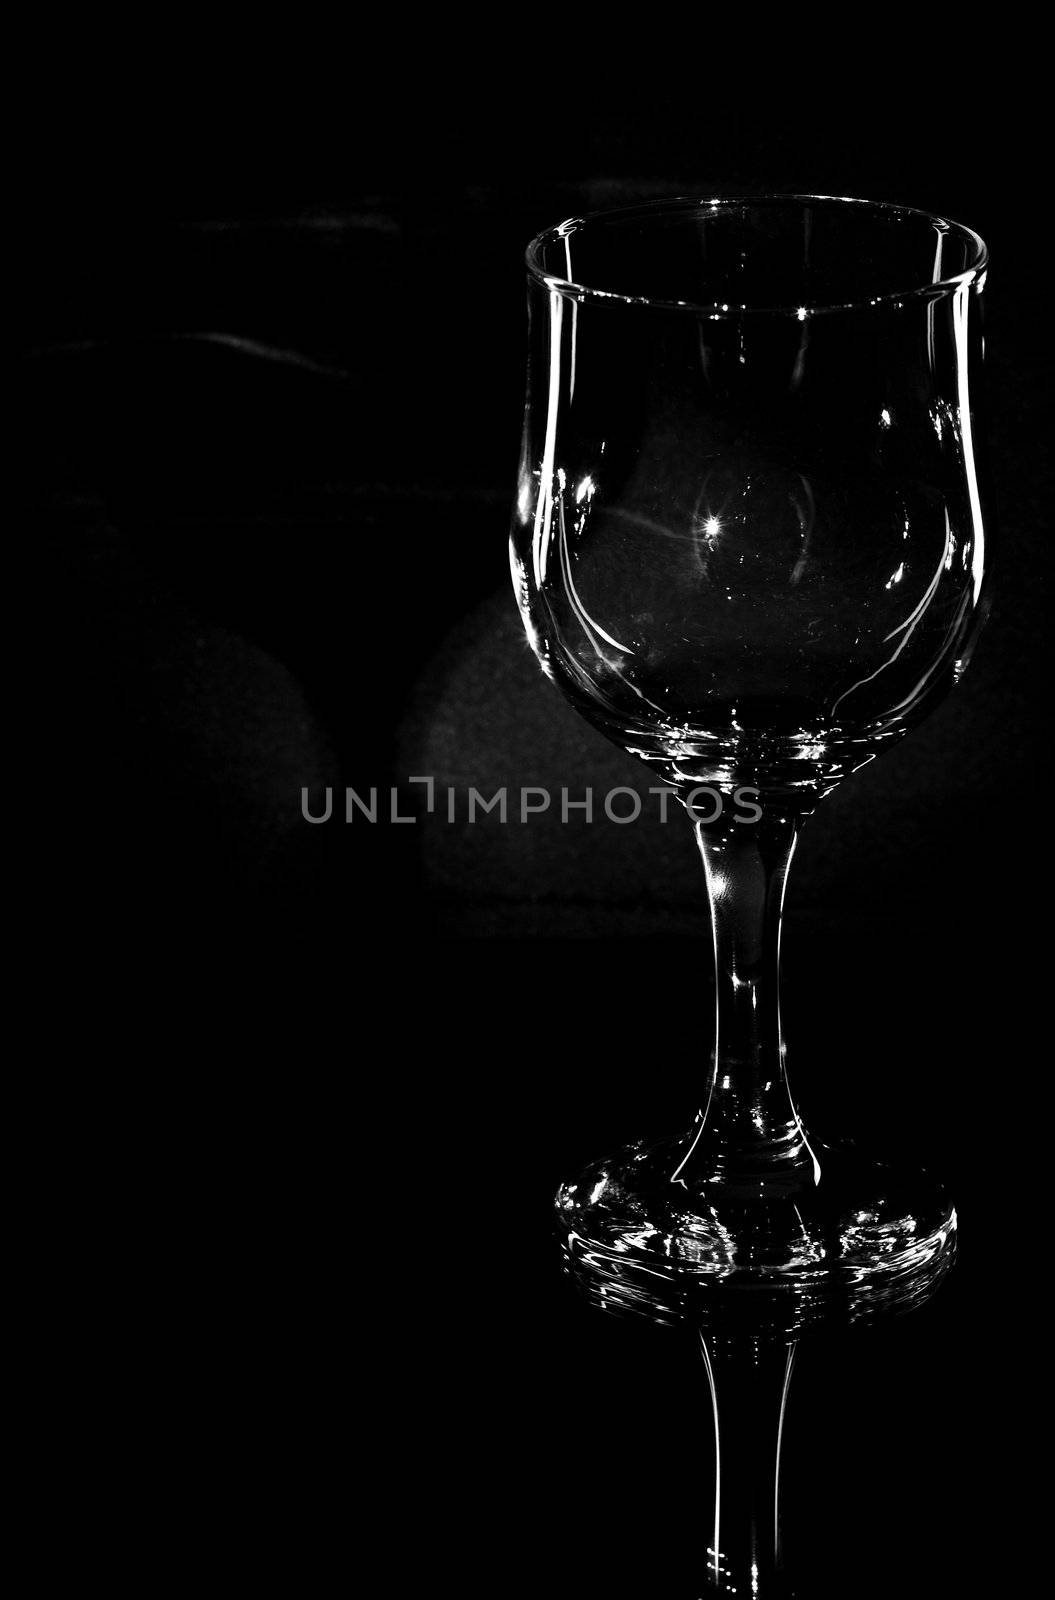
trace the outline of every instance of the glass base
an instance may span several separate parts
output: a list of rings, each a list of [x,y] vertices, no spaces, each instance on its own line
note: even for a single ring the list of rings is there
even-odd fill
[[[812,1146],[817,1160],[750,1194],[744,1185],[729,1186],[718,1180],[688,1185],[671,1180],[685,1154],[684,1138],[655,1144],[636,1143],[589,1167],[576,1181],[560,1186],[556,1201],[558,1225],[569,1271],[591,1298],[610,1310],[641,1314],[662,1322],[693,1319],[703,1326],[735,1326],[754,1334],[792,1337],[819,1320],[854,1321],[873,1314],[907,1310],[927,1299],[954,1261],[957,1214],[940,1185],[919,1168],[892,1166],[848,1145]]]

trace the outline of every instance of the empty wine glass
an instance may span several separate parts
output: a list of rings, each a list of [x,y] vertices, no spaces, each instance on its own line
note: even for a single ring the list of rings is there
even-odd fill
[[[714,932],[718,1016],[700,1109],[691,1128],[656,1145],[633,1144],[560,1187],[557,1204],[569,1249],[599,1275],[640,1292],[788,1287],[810,1304],[848,1285],[881,1288],[950,1250],[956,1215],[940,1186],[918,1171],[896,1170],[846,1148],[822,1148],[804,1129],[788,1091],[778,992],[781,905],[799,829],[823,797],[912,728],[959,679],[984,608],[985,484],[979,437],[980,300],[988,256],[982,240],[967,227],[903,207],[847,199],[778,196],[759,199],[680,199],[569,220],[537,237],[527,249],[531,348],[519,488],[511,535],[512,577],[526,633],[543,669],[583,715],[675,791],[693,823],[705,870]],[[686,1049],[701,1031],[690,1003],[677,1022]]]

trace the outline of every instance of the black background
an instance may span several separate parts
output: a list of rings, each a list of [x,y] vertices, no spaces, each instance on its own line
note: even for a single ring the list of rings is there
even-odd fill
[[[43,995],[26,1133],[57,1316],[45,1320],[57,1405],[45,1471],[71,1509],[45,1555],[141,1592],[144,1573],[276,1579],[287,1592],[323,1593],[382,1564],[389,1593],[700,1594],[711,1450],[701,1370],[675,1337],[594,1318],[559,1279],[547,1227],[556,1179],[624,1137],[676,1125],[694,1105],[710,1027],[709,947],[691,843],[658,826],[482,830],[303,823],[299,790],[399,785],[438,747],[460,785],[636,781],[514,653],[505,542],[523,399],[525,240],[564,215],[664,193],[840,192],[912,204],[965,220],[989,241],[988,396],[996,513],[994,610],[963,685],[920,731],[832,799],[804,835],[789,896],[785,969],[793,1080],[809,1124],[927,1155],[961,1202],[962,1261],[937,1302],[902,1324],[804,1348],[789,1408],[785,1481],[790,1544],[808,1594],[1018,1593],[1033,1570],[1034,1489],[1023,1444],[1039,1383],[1045,1101],[1036,1040],[1045,819],[1039,771],[1050,469],[1042,114],[1045,91],[1022,40],[1009,57],[903,40],[889,63],[836,33],[771,50],[711,42],[610,68],[551,19],[521,17],[507,47],[473,64],[484,23],[401,44],[305,37],[268,61],[187,27],[100,65],[76,51],[42,74],[22,170],[26,445],[32,546],[46,567],[28,593],[34,789],[44,824],[25,846],[36,886],[29,942]]]

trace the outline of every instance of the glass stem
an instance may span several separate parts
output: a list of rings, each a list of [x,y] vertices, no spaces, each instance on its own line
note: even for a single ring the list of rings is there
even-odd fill
[[[710,1589],[731,1595],[769,1597],[790,1593],[782,1574],[779,1497],[781,1454],[786,1406],[796,1346],[749,1339],[724,1342],[700,1334],[700,1349],[707,1372],[715,1434],[715,1501],[713,1531],[709,1541],[707,1576]]]
[[[727,1187],[741,1182],[755,1195],[759,1184],[816,1183],[820,1172],[789,1093],[781,1028],[779,987],[780,923],[786,879],[801,824],[800,818],[764,814],[757,823],[695,824],[706,875],[713,927],[716,994],[716,1034],[707,1095],[696,1119],[686,1153],[673,1178],[687,1186],[720,1181]]]

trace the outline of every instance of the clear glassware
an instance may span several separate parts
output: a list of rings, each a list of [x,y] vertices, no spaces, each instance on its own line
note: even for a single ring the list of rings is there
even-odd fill
[[[829,1296],[885,1293],[951,1249],[956,1215],[941,1187],[920,1171],[896,1170],[846,1147],[822,1147],[806,1133],[789,1093],[778,1000],[780,923],[786,878],[800,828],[826,794],[910,730],[959,679],[985,606],[985,487],[977,393],[987,247],[970,228],[910,209],[849,199],[777,196],[758,199],[681,199],[570,220],[539,235],[528,248],[530,350],[523,444],[510,547],[513,582],[527,636],[543,669],[583,715],[673,789],[692,820],[706,873],[714,935],[718,1014],[701,1107],[691,1128],[655,1146],[631,1145],[561,1186],[556,1203],[568,1251],[619,1290],[669,1304],[701,1289],[791,1291],[806,1316]],[[676,1025],[689,1046],[701,1020],[689,1004]]]

